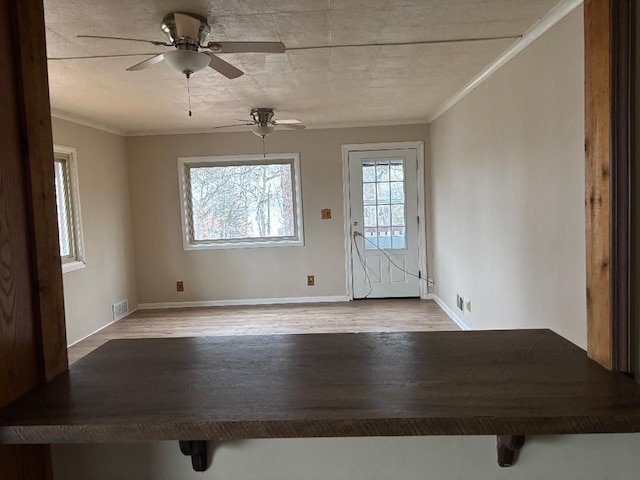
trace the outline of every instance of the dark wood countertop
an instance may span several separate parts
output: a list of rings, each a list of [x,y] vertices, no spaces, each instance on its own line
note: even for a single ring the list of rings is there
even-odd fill
[[[640,386],[622,375],[608,371],[589,359],[584,351],[549,330],[355,334],[319,334],[113,340],[74,364],[69,371],[0,411],[0,443],[69,443],[308,437],[501,434],[505,435],[640,432]]]

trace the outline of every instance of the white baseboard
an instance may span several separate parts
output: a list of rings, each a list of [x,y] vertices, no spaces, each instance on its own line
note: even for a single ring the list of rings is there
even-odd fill
[[[432,293],[433,299],[451,319],[453,321],[461,328],[461,330],[467,331],[472,330],[463,320],[459,318],[457,314],[450,308],[446,304],[445,302],[436,295]]]
[[[427,293],[421,298],[424,300],[435,300],[436,297],[435,294],[431,293]]]
[[[69,348],[80,342],[97,333],[104,329],[125,318],[133,313],[139,309],[137,308],[130,311],[125,315],[112,321],[101,327],[89,334],[67,345],[67,348]]]
[[[172,308],[197,307],[234,306],[265,305],[280,304],[315,303],[340,302],[347,302],[351,300],[348,296],[319,296],[315,297],[294,297],[272,298],[222,300],[198,301],[174,302],[146,303],[138,304],[138,309],[144,310],[149,309]]]

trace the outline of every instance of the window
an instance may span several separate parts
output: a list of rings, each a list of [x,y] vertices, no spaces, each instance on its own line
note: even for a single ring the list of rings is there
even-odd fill
[[[54,164],[55,186],[60,254],[64,273],[79,269],[84,267],[83,242],[80,218],[80,208],[75,160],[76,156],[75,149],[55,145],[54,150]]]
[[[183,200],[182,217],[184,246],[185,250],[220,248],[303,245],[301,202],[298,154],[276,154],[265,156],[242,156],[179,158],[180,193]]]
[[[405,219],[404,162],[402,158],[371,161],[366,161],[362,166],[363,192],[363,212],[365,240],[364,249],[405,249],[405,230],[406,226]]]

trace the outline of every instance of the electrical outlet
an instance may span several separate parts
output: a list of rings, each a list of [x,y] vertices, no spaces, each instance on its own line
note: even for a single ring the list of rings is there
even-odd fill
[[[458,294],[457,297],[457,306],[459,310],[464,311],[464,298],[462,297]]]
[[[184,285],[183,281],[177,281],[176,284],[176,288],[177,292],[184,292]]]
[[[323,220],[330,219],[332,218],[331,213],[331,209],[322,209],[321,212],[321,217]]]
[[[307,286],[314,286],[315,284],[315,276],[313,275],[307,275]]]

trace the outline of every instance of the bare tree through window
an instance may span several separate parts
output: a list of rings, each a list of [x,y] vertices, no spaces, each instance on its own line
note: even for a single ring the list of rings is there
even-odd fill
[[[185,171],[185,181],[188,191],[190,230],[190,239],[194,244],[230,241],[242,241],[296,239],[297,233],[294,162],[289,160],[282,161],[246,162],[214,162],[186,164]]]

